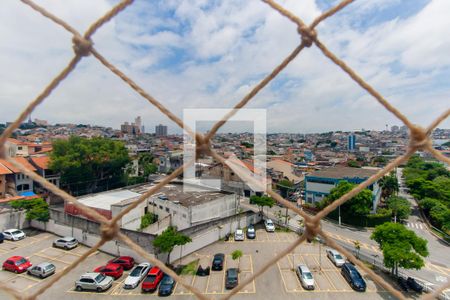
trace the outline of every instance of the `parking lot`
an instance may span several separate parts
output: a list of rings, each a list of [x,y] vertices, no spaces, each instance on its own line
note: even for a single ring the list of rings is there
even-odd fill
[[[261,276],[243,288],[233,299],[296,299],[300,297],[310,299],[327,299],[331,297],[338,299],[386,299],[393,298],[383,289],[373,283],[368,277],[363,274],[367,283],[367,291],[363,293],[354,292],[342,276],[339,269],[334,266],[325,255],[325,247],[321,247],[317,244],[306,244],[299,246],[291,253],[272,266]],[[291,243],[298,237],[294,232],[278,232],[268,233],[260,227],[256,232],[256,239],[236,242],[232,239],[215,243],[187,256],[182,259],[182,265],[197,260],[202,267],[211,266],[212,258],[215,253],[225,253],[224,267],[222,271],[211,271],[209,276],[181,275],[185,282],[190,284],[209,297],[217,299],[230,291],[225,289],[225,269],[230,268],[239,268],[239,282],[251,276],[264,264]],[[84,272],[91,271],[96,267],[105,264],[112,256],[99,252],[95,252],[77,267],[46,291],[40,298],[45,299],[63,298],[68,299],[110,299],[127,297],[138,298],[142,297],[159,298],[157,293],[142,294],[140,287],[130,290],[123,289],[123,283],[128,275],[129,271],[125,272],[119,279],[114,281],[113,286],[108,290],[102,293],[90,292],[78,292],[74,290],[74,283]],[[81,245],[74,249],[69,251],[53,248],[52,243],[56,236],[48,233],[36,232],[23,240],[15,242],[7,241],[0,245],[0,258],[2,262],[7,258],[14,255],[26,256],[34,265],[44,262],[52,262],[56,267],[56,273],[60,272],[89,249]],[[50,278],[41,279],[30,276],[25,273],[19,274],[1,270],[0,275],[0,282],[25,292],[36,288]],[[315,290],[307,291],[302,288],[294,269],[299,264],[306,264],[312,272],[315,280]],[[194,295],[178,282],[170,299],[195,299]],[[231,253],[235,250],[241,250],[243,255],[239,260],[232,260]],[[2,292],[0,292],[0,299],[7,299]]]

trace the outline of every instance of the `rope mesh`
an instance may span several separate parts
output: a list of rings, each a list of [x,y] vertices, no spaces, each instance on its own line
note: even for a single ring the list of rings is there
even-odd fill
[[[140,198],[110,221],[94,210],[78,202],[75,198],[37,174],[30,171],[7,155],[5,144],[6,140],[20,125],[32,111],[48,97],[56,88],[76,67],[83,58],[91,54],[103,65],[116,75],[170,119],[196,139],[198,150],[205,151],[221,163],[230,166],[240,178],[259,185],[263,190],[277,201],[303,217],[304,221],[305,231],[297,240],[233,289],[229,294],[220,299],[229,299],[256,278],[306,240],[320,235],[327,245],[341,252],[352,262],[360,267],[377,283],[399,299],[406,299],[404,295],[394,288],[381,277],[375,273],[353,255],[335,242],[321,229],[320,222],[322,218],[405,161],[418,150],[427,151],[440,161],[450,164],[450,159],[432,147],[430,136],[433,130],[450,115],[450,108],[444,112],[425,129],[415,125],[343,61],[330,51],[319,39],[315,28],[319,23],[343,9],[354,0],[345,0],[320,15],[308,27],[301,19],[272,0],[262,0],[272,8],[287,18],[297,27],[301,42],[280,64],[235,105],[235,109],[242,108],[289,64],[306,47],[317,46],[323,54],[349,75],[352,79],[409,128],[409,145],[406,153],[392,161],[380,171],[328,206],[314,216],[308,215],[275,192],[258,182],[239,168],[233,168],[232,164],[211,148],[210,141],[215,134],[234,114],[233,110],[216,123],[206,135],[194,132],[160,102],[153,97],[97,52],[91,39],[97,30],[134,2],[131,0],[123,0],[90,26],[83,36],[67,23],[29,0],[20,0],[34,10],[62,27],[73,35],[73,47],[75,55],[68,64],[23,111],[11,125],[0,135],[0,155],[24,173],[50,191],[76,206],[90,217],[101,223],[101,240],[63,271],[54,275],[36,290],[32,292],[23,293],[2,283],[0,289],[18,299],[35,299],[105,243],[113,239],[117,239],[125,243],[134,251],[171,276],[199,299],[210,299],[194,287],[188,284],[165,264],[149,254],[142,248],[120,232],[117,222],[126,214],[183,172],[183,168],[191,165],[193,161],[186,162],[172,173],[144,194]],[[422,299],[432,299],[450,286],[450,281],[429,294],[424,295]]]

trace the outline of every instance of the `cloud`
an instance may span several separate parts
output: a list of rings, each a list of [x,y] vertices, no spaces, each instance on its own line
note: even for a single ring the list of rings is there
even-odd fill
[[[288,55],[300,42],[296,26],[261,1],[194,1],[136,1],[136,2],[100,29],[93,37],[96,49],[149,93],[181,118],[183,108],[232,107]],[[450,6],[447,0],[419,1],[358,1],[318,26],[319,38],[389,100],[415,122],[425,126],[448,107],[449,91],[450,37],[446,32],[450,22],[447,17]],[[386,125],[401,123],[314,47],[306,49],[271,83],[250,102],[249,107],[268,108],[268,129],[273,132],[310,132],[366,128],[383,129]],[[70,34],[18,1],[6,1],[0,12],[0,113],[0,122],[13,120],[28,102],[32,100],[68,62],[73,55]],[[77,68],[34,113],[33,117],[56,122],[89,123],[116,127],[140,114],[148,129],[159,123],[167,124],[172,132],[179,129],[173,123],[92,57],[83,59]],[[118,1],[90,1],[73,0],[61,2],[45,0],[36,2],[63,19],[82,33]],[[286,1],[279,2],[308,23],[330,6],[327,1]],[[441,127],[450,126],[447,120]]]

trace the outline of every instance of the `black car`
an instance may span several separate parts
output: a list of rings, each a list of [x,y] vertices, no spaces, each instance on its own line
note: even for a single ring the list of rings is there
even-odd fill
[[[246,234],[248,239],[255,239],[256,235],[256,233],[255,229],[253,225],[249,225],[247,229]]]
[[[238,269],[236,268],[229,268],[228,270],[227,268],[225,279],[225,288],[228,289],[232,289],[238,285]]]
[[[406,281],[409,288],[416,292],[421,293],[423,290],[423,286],[418,283],[414,278],[410,277],[408,277]]]
[[[354,290],[364,292],[366,289],[366,283],[360,274],[357,270],[355,266],[350,263],[344,263],[341,269],[341,273],[350,285]]]
[[[171,277],[170,276],[165,274],[163,278],[160,283],[158,290],[158,295],[161,296],[167,296],[171,295],[175,286],[175,280]]]
[[[407,280],[402,277],[398,277],[397,281],[399,285],[403,291],[408,292],[409,286],[408,288]]]
[[[0,232],[0,243],[3,243],[4,241],[4,236],[2,232]]]
[[[225,255],[222,253],[217,253],[219,254],[215,254],[212,263],[212,270],[219,271],[221,271],[223,268],[224,261]]]

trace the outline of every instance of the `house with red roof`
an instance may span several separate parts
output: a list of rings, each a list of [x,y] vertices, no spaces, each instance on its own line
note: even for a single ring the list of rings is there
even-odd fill
[[[9,196],[28,195],[33,192],[33,181],[30,177],[23,173],[20,169],[10,162],[4,159],[0,159],[0,173],[3,173],[4,178],[0,187],[4,187],[0,193],[4,197]],[[28,170],[34,172],[38,170],[24,157],[18,157],[20,156],[11,158],[16,162],[24,166]]]
[[[51,183],[59,187],[60,181],[60,174],[56,173],[49,168],[50,158],[49,156],[32,156],[28,158],[30,162],[36,169],[38,174],[43,177]],[[40,192],[41,187],[39,183],[35,183],[35,187],[37,192]]]

